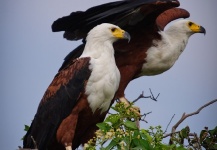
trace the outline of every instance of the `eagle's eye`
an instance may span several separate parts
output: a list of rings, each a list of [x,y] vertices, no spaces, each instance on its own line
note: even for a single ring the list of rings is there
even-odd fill
[[[111,31],[114,32],[116,31],[116,28],[111,28]]]
[[[194,24],[191,22],[189,22],[188,25],[191,26]]]

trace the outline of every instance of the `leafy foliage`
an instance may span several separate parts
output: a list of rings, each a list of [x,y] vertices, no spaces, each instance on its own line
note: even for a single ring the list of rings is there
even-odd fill
[[[137,126],[135,120],[138,120],[140,116],[133,112],[132,105],[127,106],[126,104],[122,103],[117,103],[112,109],[116,111],[118,113],[114,114],[111,114],[106,118],[104,122],[97,124],[99,128],[96,133],[96,136],[92,139],[86,144],[84,145],[84,149],[89,150],[93,150],[97,148],[95,147],[100,147],[100,150],[109,150],[113,149],[126,150],[166,150],[175,148],[179,148],[179,150],[181,150],[180,148],[175,146],[176,145],[171,145],[163,144],[162,142],[163,136],[163,132],[160,126],[155,127],[151,127],[147,130],[143,129],[140,130]]]
[[[202,146],[208,150],[210,150],[217,149],[217,126],[212,130],[208,130],[208,127],[205,127],[205,129],[201,131],[200,136],[200,142]]]
[[[164,144],[162,141],[164,137],[164,133],[160,126],[152,127],[152,126],[147,129],[139,129],[136,124],[136,121],[141,117],[134,111],[131,103],[129,106],[123,103],[117,103],[112,109],[116,111],[116,114],[111,114],[106,118],[104,122],[97,124],[100,129],[96,131],[96,136],[83,146],[85,150],[93,150],[97,149],[104,150],[160,150],[199,150],[202,146],[208,150],[217,149],[217,126],[215,129],[211,130],[206,129],[201,131],[199,139],[196,134],[190,134],[190,128],[187,126],[180,131],[175,133],[171,134],[170,144]],[[184,146],[184,140],[188,140],[188,145]]]

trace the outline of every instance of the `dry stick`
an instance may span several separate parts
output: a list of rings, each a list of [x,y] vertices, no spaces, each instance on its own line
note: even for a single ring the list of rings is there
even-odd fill
[[[201,110],[206,107],[216,102],[217,102],[217,99],[213,100],[200,107],[197,111],[187,114],[185,113],[184,112],[181,118],[172,128],[172,133],[167,134],[164,136],[162,137],[165,138],[172,135],[172,134],[176,133],[176,129],[186,118],[197,114],[200,113]]]
[[[206,107],[216,102],[217,102],[217,99],[213,100],[208,103],[207,103],[199,108],[198,110],[189,114],[185,114],[184,112],[180,120],[174,125],[172,129],[172,133],[175,132],[177,127],[188,117],[193,116],[191,115],[195,115],[199,113],[200,113],[201,110]]]
[[[144,96],[144,92],[143,90],[142,94],[139,95],[137,99],[136,97],[135,101],[134,99],[132,103],[134,103],[138,101],[139,99],[144,98],[149,98],[155,101],[157,101],[157,98],[159,97],[160,93],[157,95],[157,97],[154,97],[153,93],[152,92],[150,88],[149,90],[151,94],[150,96]]]
[[[175,113],[171,118],[163,134],[165,134],[166,133],[168,128],[172,121],[175,115]]]
[[[153,93],[152,93],[151,89],[149,89],[151,94],[150,96],[144,96],[144,92],[143,90],[142,94],[139,95],[137,99],[136,97],[136,99],[132,101],[132,104],[134,104],[139,100],[142,98],[149,98],[155,101],[157,101],[157,98],[159,97],[160,93],[157,95],[157,97],[154,97]],[[135,121],[138,128],[140,128],[140,120],[146,122],[147,123],[146,119],[145,121],[145,116],[144,119],[138,119]],[[141,117],[145,115],[146,114],[142,115],[141,116]],[[140,109],[138,106],[139,110],[140,110]],[[140,114],[140,111],[139,112]]]
[[[151,111],[152,112],[144,113],[145,114],[141,115],[141,117],[140,121],[143,121],[147,123],[149,122],[145,120],[146,116],[151,113],[153,112]],[[142,119],[142,117],[143,117],[143,118]]]

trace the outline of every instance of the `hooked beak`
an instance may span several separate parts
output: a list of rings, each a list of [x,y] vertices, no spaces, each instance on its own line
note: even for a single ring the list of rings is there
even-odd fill
[[[128,39],[128,44],[130,42],[131,38],[130,34],[129,33],[125,31],[123,37],[124,39]]]
[[[200,26],[199,33],[204,33],[205,36],[206,33],[206,29],[204,27]]]

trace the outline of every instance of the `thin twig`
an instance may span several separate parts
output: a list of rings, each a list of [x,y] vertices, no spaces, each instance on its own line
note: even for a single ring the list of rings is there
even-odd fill
[[[142,115],[141,116],[141,117],[145,116],[145,117],[149,114],[153,112],[151,111],[147,113],[145,113]]]
[[[157,97],[154,96],[151,90],[152,89],[149,89],[151,94],[150,96],[144,96],[144,91],[141,92],[143,93],[139,95],[137,99],[136,97],[135,101],[134,99],[132,103],[134,103],[138,101],[139,99],[144,98],[149,98],[155,101],[157,101],[158,96],[159,98],[160,92],[157,96]]]
[[[168,128],[172,121],[175,115],[175,113],[171,118],[163,134],[165,134],[166,133]]]
[[[140,121],[143,121],[147,123],[149,122],[145,120],[146,116],[151,113],[153,112],[149,112],[147,113],[143,113],[145,114],[141,115],[141,117]],[[142,119],[142,117],[143,117],[143,118]]]
[[[149,90],[151,94],[151,99],[155,101],[157,101],[158,96],[159,98],[160,93],[158,93],[157,97],[154,97],[154,96],[150,88],[149,89]]]

